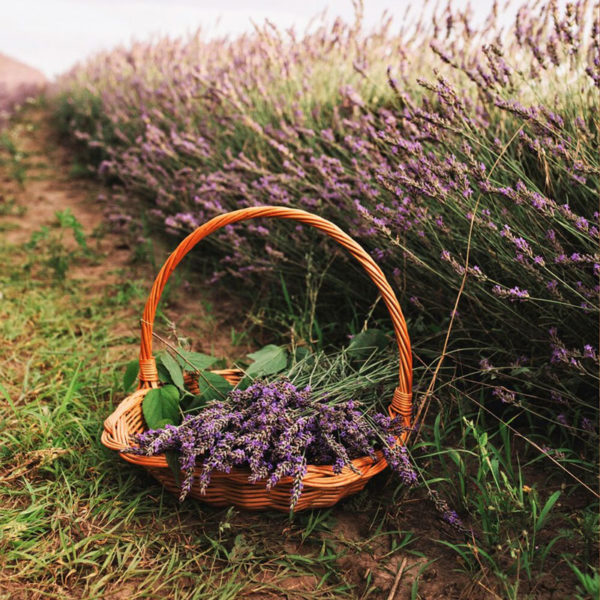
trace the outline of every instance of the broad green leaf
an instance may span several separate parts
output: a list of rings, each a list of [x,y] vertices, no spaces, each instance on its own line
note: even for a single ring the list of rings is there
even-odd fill
[[[354,336],[349,345],[347,350],[348,356],[352,359],[360,361],[365,361],[375,352],[385,349],[389,343],[389,339],[382,330],[376,329],[369,329]]]
[[[222,399],[234,388],[228,381],[221,376],[208,371],[203,371],[199,373],[198,383],[201,397],[204,402],[208,402],[217,399]]]
[[[191,396],[193,395],[189,395],[182,399],[181,404],[181,408],[184,413],[191,412],[199,412],[200,409],[204,408],[208,401],[201,395]]]
[[[239,381],[235,387],[237,390],[241,390],[241,391],[245,390],[252,384],[253,380],[251,377],[245,376]]]
[[[175,386],[171,385],[166,385],[149,391],[145,396],[142,403],[142,410],[144,418],[149,429],[157,429],[162,428],[167,424],[177,425],[180,421],[179,400],[179,392]]]
[[[153,429],[164,429],[166,425],[174,425],[173,420],[170,418],[164,418],[157,420]]]
[[[168,371],[160,361],[159,359],[156,364],[158,374],[160,382],[166,384],[171,384],[171,378]]]
[[[122,380],[123,385],[123,389],[125,392],[129,392],[136,380],[138,376],[139,370],[139,364],[138,360],[133,360],[128,363]]]
[[[178,353],[177,360],[184,370],[204,370],[210,368],[218,359],[215,357],[201,353],[188,351],[182,349],[178,349]]]
[[[278,373],[285,369],[287,365],[287,351],[282,347],[270,344],[264,347],[256,352],[246,355],[254,361],[246,370],[247,375],[254,378]]]
[[[165,354],[160,355],[159,360],[164,367],[167,371],[169,375],[171,383],[181,390],[185,389],[184,388],[184,380],[182,370],[175,359],[168,353],[163,353]]]
[[[181,467],[179,461],[179,455],[177,451],[173,450],[168,450],[165,452],[165,456],[167,463],[171,470],[174,476],[177,485],[181,485]]]
[[[302,361],[306,359],[311,353],[309,349],[305,346],[300,346],[295,348],[294,355],[294,362],[297,363]]]

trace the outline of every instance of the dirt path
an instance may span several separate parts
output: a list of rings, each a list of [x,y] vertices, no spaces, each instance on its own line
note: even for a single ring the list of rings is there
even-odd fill
[[[32,109],[7,134],[17,150],[15,155],[4,151],[4,167],[0,172],[0,226],[2,234],[9,243],[21,245],[30,241],[33,235],[44,227],[51,228],[57,224],[57,212],[70,211],[81,226],[98,259],[78,261],[69,268],[69,277],[76,279],[92,293],[127,280],[138,280],[144,294],[149,291],[157,269],[150,264],[149,257],[138,251],[141,256],[136,256],[136,246],[140,243],[130,235],[114,230],[106,220],[105,213],[112,201],[110,190],[89,179],[71,176],[74,154],[62,146],[49,124],[49,115],[43,109]],[[190,336],[195,349],[229,359],[242,356],[251,348],[245,343],[233,343],[231,331],[239,311],[234,298],[202,288],[199,282],[185,282],[169,299],[163,309],[168,318],[182,335]],[[132,312],[121,321],[123,330],[117,333],[139,336],[139,315]],[[172,242],[152,240],[152,249],[158,267],[172,248]],[[71,236],[65,236],[62,243],[71,249],[76,245]]]
[[[8,134],[14,143],[18,154],[9,164],[9,169],[4,174],[0,189],[0,201],[3,211],[2,221],[6,230],[4,234],[8,242],[20,245],[29,241],[33,233],[44,226],[49,227],[55,224],[57,211],[71,210],[78,222],[82,225],[87,236],[93,235],[103,225],[103,206],[98,200],[99,190],[98,185],[89,180],[73,178],[69,176],[72,160],[67,151],[59,145],[47,122],[48,116],[44,111],[37,109],[29,113],[27,120],[16,125]],[[97,269],[92,269],[86,274],[90,277],[105,276],[110,265],[118,267],[126,265],[131,253],[122,236],[107,231],[99,241],[99,250],[104,259]],[[15,175],[16,169],[21,169],[22,176]],[[81,273],[85,278],[86,272]]]

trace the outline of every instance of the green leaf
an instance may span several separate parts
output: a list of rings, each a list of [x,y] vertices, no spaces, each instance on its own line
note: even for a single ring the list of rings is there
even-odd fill
[[[235,389],[242,391],[245,390],[252,384],[253,380],[251,377],[244,377],[239,381],[235,387]]]
[[[160,361],[157,361],[156,365],[160,383],[171,384],[171,378],[168,371]]]
[[[348,356],[352,359],[360,361],[365,361],[374,353],[382,350],[386,348],[389,342],[388,338],[382,330],[376,329],[369,329],[354,336],[347,348]]]
[[[167,424],[178,425],[180,421],[179,400],[179,392],[175,386],[171,385],[168,385],[150,390],[145,396],[142,403],[142,410],[144,418],[149,429],[157,429],[162,428]]]
[[[311,353],[309,349],[305,346],[300,346],[295,348],[294,355],[294,362],[297,363],[302,361],[306,359]]]
[[[168,372],[171,383],[181,390],[185,389],[184,388],[184,380],[182,370],[175,359],[168,353],[165,353],[160,355],[158,359]]]
[[[217,399],[222,399],[234,388],[226,379],[219,375],[208,371],[203,371],[199,373],[198,383],[200,392],[200,395],[204,403]]]
[[[543,527],[547,519],[549,513],[560,496],[562,492],[556,491],[549,498],[540,512],[539,516],[537,520],[534,525],[534,531],[537,532]]]
[[[530,368],[521,366],[523,367],[518,367],[511,370],[511,375],[513,376],[517,376],[525,373],[529,373],[531,370]]]
[[[254,378],[278,373],[285,369],[287,365],[287,351],[282,347],[270,344],[264,347],[256,352],[246,355],[254,361],[246,370],[247,375]]]
[[[127,363],[126,369],[122,379],[123,389],[125,392],[129,392],[136,380],[138,376],[139,370],[139,364],[138,360],[134,360]]]
[[[154,426],[153,429],[164,429],[166,425],[173,425],[177,423],[173,423],[173,419],[169,418],[161,418],[156,421]]]
[[[177,451],[173,450],[167,450],[165,453],[165,457],[168,465],[173,473],[176,483],[179,487],[181,484],[181,467],[179,461],[179,456]]]
[[[208,402],[203,396],[199,395],[191,396],[193,395],[189,395],[181,400],[181,409],[184,413],[191,412],[197,412],[205,406]]]
[[[204,370],[210,368],[218,359],[215,357],[201,353],[188,351],[182,349],[178,349],[178,353],[177,360],[184,370]]]

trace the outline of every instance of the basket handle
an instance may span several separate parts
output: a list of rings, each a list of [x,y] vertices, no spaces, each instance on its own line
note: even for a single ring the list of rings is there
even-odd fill
[[[279,206],[259,206],[240,209],[215,217],[199,227],[185,238],[171,254],[162,267],[155,280],[144,309],[142,324],[140,355],[140,388],[158,387],[159,379],[155,360],[152,354],[152,333],[156,309],[166,282],[183,257],[201,240],[215,231],[227,225],[252,218],[269,217],[294,220],[322,231],[348,250],[357,260],[365,270],[378,289],[386,305],[392,320],[400,357],[399,366],[399,383],[395,391],[390,408],[391,412],[402,416],[406,425],[410,426],[412,410],[412,357],[410,343],[405,321],[398,301],[384,274],[368,253],[355,241],[337,226],[325,219],[302,210]]]

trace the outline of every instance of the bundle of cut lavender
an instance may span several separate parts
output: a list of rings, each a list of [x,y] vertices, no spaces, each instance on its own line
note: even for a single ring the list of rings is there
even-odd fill
[[[403,429],[399,419],[392,419],[377,410],[377,382],[382,390],[390,386],[383,373],[389,378],[390,357],[377,351],[378,347],[363,347],[367,339],[373,344],[373,331],[368,335],[356,336],[347,351],[332,358],[323,353],[296,352],[291,357],[282,347],[268,346],[250,356],[254,362],[245,370],[246,376],[235,388],[213,373],[198,371],[201,394],[193,396],[183,388],[183,375],[178,371],[176,359],[168,355],[161,360],[166,385],[147,394],[142,408],[150,429],[134,436],[135,445],[127,452],[150,456],[165,453],[173,468],[184,475],[180,493],[181,501],[187,496],[195,480],[202,494],[208,488],[213,470],[228,473],[235,467],[247,467],[249,483],[261,482],[270,490],[283,477],[293,478],[289,509],[294,508],[301,494],[308,465],[332,465],[333,473],[341,473],[344,468],[356,470],[351,460],[367,456],[376,461],[376,451],[381,450],[389,465],[408,486],[416,482],[416,476],[405,448],[396,441]],[[179,357],[183,365],[210,362],[196,353],[183,352]],[[251,375],[261,375],[252,381]]]

